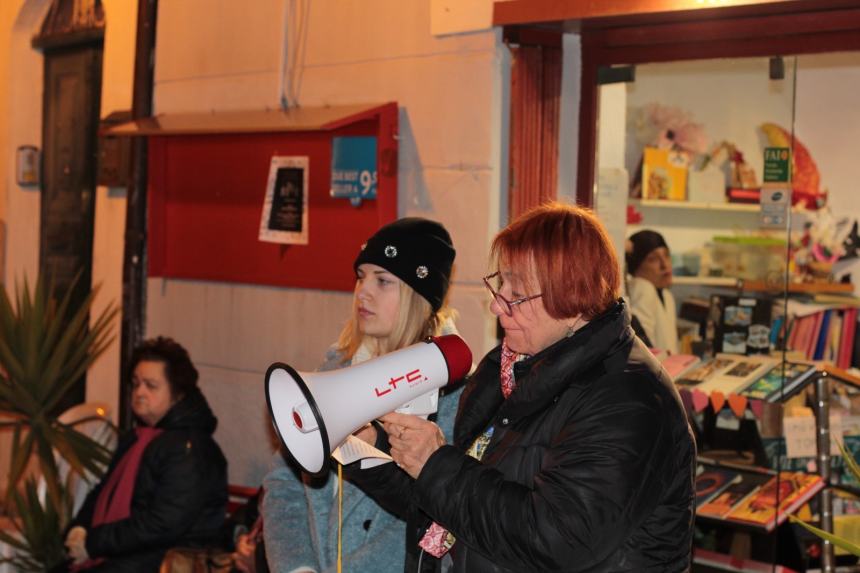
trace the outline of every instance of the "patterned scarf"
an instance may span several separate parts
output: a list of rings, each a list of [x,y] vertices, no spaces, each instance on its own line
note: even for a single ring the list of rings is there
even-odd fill
[[[433,522],[417,545],[425,551],[436,558],[441,558],[450,550],[456,540],[454,536],[439,524]],[[527,355],[519,354],[511,350],[508,346],[506,340],[503,340],[501,352],[501,360],[500,381],[502,394],[506,400],[515,388],[515,383],[513,368],[515,363],[527,357]],[[493,434],[493,427],[492,425],[476,439],[466,454],[480,461]]]

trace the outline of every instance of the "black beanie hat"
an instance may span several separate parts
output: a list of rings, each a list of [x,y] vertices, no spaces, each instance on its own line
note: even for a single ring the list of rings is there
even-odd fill
[[[628,238],[629,244],[625,254],[625,259],[628,273],[634,275],[637,269],[649,254],[656,249],[663,247],[668,249],[668,246],[661,234],[657,232],[649,230],[642,230],[632,235]]]
[[[448,290],[453,261],[456,253],[449,234],[441,224],[424,218],[411,217],[400,219],[380,228],[363,246],[354,263],[354,269],[365,263],[378,265],[399,278],[430,303],[434,311],[438,311],[442,305]]]

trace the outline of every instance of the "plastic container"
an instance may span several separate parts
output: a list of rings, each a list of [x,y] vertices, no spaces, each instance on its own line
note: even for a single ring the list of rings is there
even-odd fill
[[[765,281],[774,276],[783,274],[786,269],[786,240],[777,238],[749,236],[715,236],[711,245],[712,265],[722,269],[722,275],[747,280],[760,280]]]

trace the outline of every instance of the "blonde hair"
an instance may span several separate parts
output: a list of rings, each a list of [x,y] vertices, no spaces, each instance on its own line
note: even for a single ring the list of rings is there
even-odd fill
[[[353,297],[353,313],[340,333],[336,347],[343,355],[346,360],[351,360],[361,345],[366,342],[370,348],[372,356],[377,357],[413,344],[431,336],[439,335],[445,322],[455,317],[454,311],[448,307],[446,300],[439,311],[433,312],[431,304],[404,282],[398,279],[400,296],[396,323],[391,333],[385,338],[366,336],[360,331],[356,317],[356,311],[358,303],[357,297]]]

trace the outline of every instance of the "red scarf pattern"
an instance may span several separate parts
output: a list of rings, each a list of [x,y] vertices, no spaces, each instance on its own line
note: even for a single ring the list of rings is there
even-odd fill
[[[433,522],[417,545],[435,558],[440,558],[451,549],[455,541],[454,536],[438,523]],[[513,370],[514,364],[518,361],[524,359],[526,355],[516,353],[508,347],[506,340],[503,340],[501,352],[501,363],[500,380],[502,394],[506,400],[513,391],[516,385]],[[475,448],[473,443],[476,459],[479,459],[485,449],[481,448]],[[476,439],[476,443],[486,436],[486,442],[489,442],[488,432]]]

